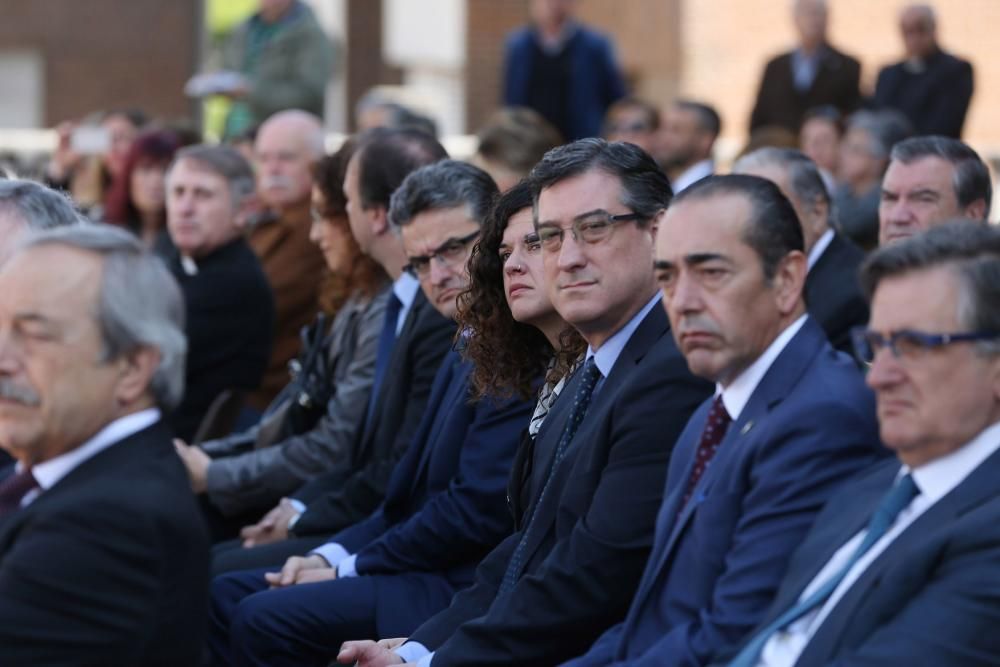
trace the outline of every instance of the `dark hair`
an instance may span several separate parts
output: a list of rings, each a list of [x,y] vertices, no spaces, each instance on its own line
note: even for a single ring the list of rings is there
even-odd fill
[[[864,110],[853,113],[847,120],[847,130],[858,130],[866,133],[869,140],[869,152],[874,158],[887,160],[894,146],[912,134],[912,126],[907,118],[900,112],[889,109],[875,111]]]
[[[498,191],[495,182],[484,170],[468,163],[447,159],[419,168],[408,175],[392,195],[388,221],[395,228],[409,224],[415,216],[423,212],[464,206],[468,208],[471,219],[480,224],[488,214],[491,203]]]
[[[804,244],[801,226],[793,206],[776,185],[768,179],[742,174],[708,176],[683,191],[675,198],[675,205],[690,199],[702,200],[715,195],[740,194],[750,201],[752,212],[743,235],[743,241],[755,251],[760,259],[765,279],[771,282],[782,260],[792,251],[803,251]]]
[[[458,315],[459,329],[468,332],[464,354],[474,364],[470,379],[473,395],[478,398],[488,395],[503,398],[514,395],[527,399],[532,396],[536,388],[536,380],[543,374],[553,355],[552,347],[543,333],[536,328],[513,319],[503,285],[503,263],[498,255],[504,232],[511,218],[519,212],[532,207],[532,190],[527,182],[522,181],[498,197],[483,223],[479,242],[473,248],[468,265],[470,280],[469,287],[458,296]],[[574,328],[568,327],[563,334],[555,365],[548,381],[555,381],[568,371],[569,366],[585,347],[581,338]]]
[[[937,226],[898,242],[879,248],[870,255],[860,269],[862,287],[870,300],[882,280],[912,272],[941,267],[950,267],[959,280],[961,289],[957,305],[960,325],[970,331],[1000,333],[1000,309],[996,308],[1000,300],[1000,229],[977,221],[958,220]],[[981,352],[1000,355],[1000,341],[985,341],[977,344]]]
[[[522,107],[512,107],[495,111],[477,133],[479,143],[477,154],[486,160],[498,163],[514,172],[526,176],[548,150],[562,144],[562,139],[557,129],[535,110]]]
[[[958,205],[963,208],[981,199],[985,202],[984,219],[988,216],[991,204],[992,192],[992,185],[987,167],[978,154],[966,144],[954,138],[933,135],[914,137],[898,142],[891,151],[890,160],[908,164],[926,157],[936,157],[950,163],[954,169],[952,182]]]
[[[655,131],[660,127],[659,110],[651,103],[643,99],[631,96],[620,99],[611,105],[605,115],[604,120],[604,135],[609,134],[611,119],[617,114],[627,110],[634,109],[639,111],[643,114],[645,123],[649,131]]]
[[[812,107],[805,112],[800,127],[812,120],[821,120],[826,122],[833,126],[838,136],[843,136],[845,129],[843,116],[837,108],[831,105],[820,105],[822,106]]]
[[[653,158],[640,148],[632,144],[623,142],[610,142],[596,138],[585,138],[556,148],[548,152],[533,170],[530,177],[533,187],[533,195],[536,218],[539,193],[544,190],[562,181],[585,173],[592,170],[600,170],[621,180],[622,190],[621,203],[644,218],[638,225],[644,226],[670,203],[673,194],[668,180]]]
[[[165,172],[181,143],[173,130],[155,129],[142,132],[131,145],[125,157],[122,171],[112,184],[106,199],[105,210],[105,219],[110,223],[126,226],[134,232],[140,231],[141,222],[140,214],[133,201],[131,179],[133,172],[140,167],[151,166],[162,166]],[[159,216],[159,228],[164,227],[166,220],[166,211],[164,207]]]
[[[318,161],[313,170],[313,181],[322,194],[325,206],[318,213],[326,224],[334,225],[345,233],[348,253],[351,257],[350,268],[342,275],[330,274],[321,291],[324,296],[323,311],[336,312],[352,293],[359,293],[365,298],[371,299],[388,279],[382,266],[372,258],[362,252],[351,232],[346,211],[346,199],[343,193],[343,185],[346,169],[355,149],[355,142],[348,138],[334,155],[325,156]]]
[[[360,134],[355,152],[358,161],[361,204],[364,208],[380,206],[389,209],[391,195],[402,183],[408,174],[420,167],[448,157],[447,152],[435,138],[421,131],[407,128],[399,129],[375,128]]]
[[[718,113],[712,106],[695,101],[682,99],[675,102],[674,106],[679,109],[693,112],[697,118],[698,124],[702,130],[717,138],[721,131],[721,119]]]

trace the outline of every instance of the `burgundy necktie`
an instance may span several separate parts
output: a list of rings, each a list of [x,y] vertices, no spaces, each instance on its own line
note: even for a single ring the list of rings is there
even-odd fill
[[[21,472],[10,475],[0,483],[0,517],[5,516],[19,509],[21,501],[27,493],[39,486],[31,471],[26,469]]]
[[[685,488],[683,499],[679,511],[682,511],[689,501],[694,489],[704,473],[715,454],[729,426],[731,419],[725,408],[720,394],[713,400],[695,455],[695,462]]]

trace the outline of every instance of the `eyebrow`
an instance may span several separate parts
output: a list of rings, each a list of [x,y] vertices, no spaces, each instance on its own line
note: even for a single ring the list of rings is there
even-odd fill
[[[728,263],[732,261],[726,256],[719,253],[694,253],[685,256],[684,259],[685,263],[689,265],[694,266],[712,261],[722,261]]]
[[[654,260],[653,265],[654,270],[660,271],[664,270],[668,270],[674,268],[674,263],[668,260]]]
[[[571,220],[576,221],[590,217],[595,215],[608,214],[608,210],[601,208],[597,208],[575,215]],[[558,221],[547,220],[538,222],[537,226],[550,225],[558,225]]]

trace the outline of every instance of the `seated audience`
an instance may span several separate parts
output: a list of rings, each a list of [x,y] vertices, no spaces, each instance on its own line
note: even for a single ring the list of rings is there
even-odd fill
[[[502,193],[507,191],[525,177],[546,152],[562,143],[562,139],[556,129],[537,112],[524,106],[497,110],[477,132],[478,148],[471,161],[491,175]]]
[[[259,384],[270,353],[274,309],[271,291],[258,261],[241,235],[240,219],[248,214],[252,200],[254,183],[251,167],[234,149],[222,146],[195,145],[181,149],[167,173],[167,226],[174,247],[167,254],[167,265],[180,285],[186,305],[185,331],[188,341],[184,398],[168,418],[177,436],[189,442],[211,404],[224,391],[248,392]]]
[[[988,168],[976,152],[961,141],[940,136],[917,136],[897,143],[890,152],[890,162],[882,181],[879,211],[879,244],[884,245],[905,238],[956,218],[985,221],[990,211],[992,195],[992,183]]]
[[[837,213],[837,226],[839,231],[864,250],[869,251],[878,245],[879,211],[882,178],[889,163],[889,156],[895,144],[910,136],[909,122],[897,112],[888,111],[858,111],[848,118],[846,131],[840,147],[840,157],[837,175],[839,184],[834,192],[834,202]]]
[[[363,422],[352,443],[348,456],[285,499],[275,499],[276,506],[259,520],[241,531],[242,543],[219,545],[213,566],[217,572],[268,566],[283,562],[288,556],[304,553],[332,534],[365,518],[383,501],[392,470],[404,452],[422,420],[435,374],[451,344],[455,329],[454,321],[441,315],[421,292],[418,279],[403,269],[408,260],[401,241],[389,223],[388,213],[391,195],[410,172],[447,156],[442,146],[431,136],[413,129],[395,130],[378,128],[361,135],[346,170],[343,189],[349,225],[361,251],[378,262],[393,281],[377,343],[374,381]]]
[[[823,329],[834,348],[849,353],[851,349],[850,329],[865,324],[868,319],[868,304],[861,291],[857,276],[858,269],[864,258],[864,252],[837,233],[833,221],[834,212],[829,195],[816,164],[801,152],[789,149],[764,148],[741,158],[734,165],[733,172],[758,176],[773,181],[791,203],[800,222],[803,239],[803,250],[807,259],[807,272],[803,295],[808,313]]]
[[[823,106],[806,111],[799,134],[799,149],[818,166],[825,186],[831,194],[835,188],[835,176],[838,172],[841,139],[844,133],[843,121],[840,112],[833,106]]]
[[[259,517],[261,513],[317,475],[350,461],[353,444],[360,434],[373,383],[378,339],[391,289],[384,269],[373,259],[363,254],[352,237],[345,209],[343,177],[354,146],[350,141],[335,155],[321,159],[317,167],[312,195],[314,214],[310,236],[322,252],[331,274],[345,285],[344,291],[350,293],[331,322],[322,314],[309,328],[294,376],[264,414],[261,423],[245,431],[192,448],[179,442],[178,449],[186,464],[196,493],[204,493],[213,507],[240,526]]]
[[[274,296],[275,316],[273,339],[269,362],[260,386],[248,395],[247,402],[255,411],[262,412],[288,382],[288,364],[300,352],[300,330],[314,319],[320,310],[326,310],[322,299],[331,287],[321,251],[310,241],[312,170],[315,164],[324,154],[324,135],[320,120],[305,111],[290,110],[276,113],[261,125],[256,135],[254,147],[258,199],[263,208],[249,224],[248,243],[260,261]]]
[[[279,573],[260,570],[226,575],[213,582],[213,655],[216,664],[327,665],[344,641],[359,632],[405,634],[446,606],[456,591],[471,583],[477,562],[510,532],[510,515],[504,501],[507,479],[519,434],[529,420],[531,406],[525,397],[471,401],[471,364],[453,350],[439,369],[420,429],[394,471],[383,503],[370,517],[342,531],[304,557],[291,557]],[[456,316],[458,289],[465,290],[468,283],[467,257],[497,189],[489,175],[474,166],[454,161],[443,161],[411,173],[392,197],[391,220],[400,230],[412,270],[420,276],[422,289],[444,316]],[[541,308],[527,309],[529,324],[552,320],[555,312],[545,300]]]
[[[721,121],[716,111],[710,106],[696,102],[681,100],[676,102],[665,111],[664,120],[659,131],[655,156],[668,177],[674,193],[678,193],[695,182],[714,173],[713,148],[721,129]]]
[[[626,619],[600,637],[587,654],[567,664],[576,666],[639,663],[692,667],[707,664],[714,656],[741,641],[763,615],[786,568],[787,559],[828,497],[852,475],[876,462],[881,455],[872,396],[852,360],[833,352],[821,328],[806,314],[802,294],[806,270],[801,228],[792,206],[773,183],[753,176],[730,175],[708,178],[677,197],[658,226],[656,249],[657,273],[673,332],[692,372],[717,383],[716,395],[695,413],[674,448],[658,518],[653,551]]]
[[[649,553],[654,517],[662,498],[662,483],[673,442],[696,405],[708,394],[708,385],[689,374],[659,302],[652,267],[654,231],[671,197],[668,181],[651,157],[634,145],[587,138],[550,151],[532,173],[535,224],[543,257],[544,281],[556,312],[581,333],[588,346],[585,358],[551,408],[534,443],[530,469],[517,475],[530,490],[511,489],[511,497],[530,497],[517,530],[488,555],[477,570],[474,585],[456,595],[449,608],[429,619],[393,652],[370,641],[346,644],[340,662],[406,661],[446,665],[553,664],[584,651],[594,637],[623,618]]]
[[[208,543],[183,468],[172,451],[170,431],[160,413],[177,405],[183,390],[184,345],[182,296],[169,274],[129,233],[107,226],[85,225],[37,233],[0,268],[0,338],[2,342],[0,443],[18,462],[0,476],[0,654],[9,665],[195,665],[200,660],[205,632],[208,574]]]
[[[995,631],[1000,618],[1000,492],[995,484],[1000,471],[1000,316],[1000,230],[966,221],[939,227],[876,251],[863,267],[862,278],[873,305],[870,328],[856,333],[858,357],[870,365],[866,383],[875,390],[881,439],[897,456],[866,472],[831,499],[793,555],[776,598],[754,634],[731,663],[731,667],[853,664],[983,666],[996,664],[1000,653],[1000,638]]]
[[[609,141],[623,141],[635,144],[648,153],[655,154],[657,135],[660,125],[660,114],[657,108],[644,100],[634,97],[626,97],[612,104],[605,116],[602,136]]]

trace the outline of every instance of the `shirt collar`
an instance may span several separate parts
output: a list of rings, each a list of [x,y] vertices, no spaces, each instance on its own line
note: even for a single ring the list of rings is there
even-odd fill
[[[408,309],[412,304],[416,297],[417,292],[420,288],[419,280],[408,273],[404,271],[394,282],[392,287],[394,295],[398,298],[404,309]]]
[[[31,471],[42,491],[49,489],[74,469],[106,448],[152,425],[160,419],[162,413],[156,408],[149,408],[119,418],[111,422],[81,445],[67,452],[32,467]]]
[[[620,329],[606,341],[595,352],[589,345],[586,355],[586,359],[594,358],[597,367],[604,378],[608,377],[622,351],[639,325],[646,316],[661,300],[658,291],[643,308],[639,311]]]
[[[948,454],[916,468],[912,469],[904,465],[899,472],[900,477],[910,472],[922,496],[933,504],[952,490],[1000,447],[1000,422],[996,422],[982,431],[970,441],[961,447]]]
[[[833,240],[834,236],[834,230],[828,228],[819,238],[810,250],[807,260],[807,272],[811,271],[823,253]]]
[[[737,419],[766,373],[779,355],[804,324],[807,316],[803,315],[783,330],[760,356],[725,388],[717,384],[716,395],[721,394],[723,403],[733,422]]]
[[[710,159],[705,159],[694,164],[679,175],[671,184],[674,195],[679,193],[694,183],[714,173],[714,162]]]

